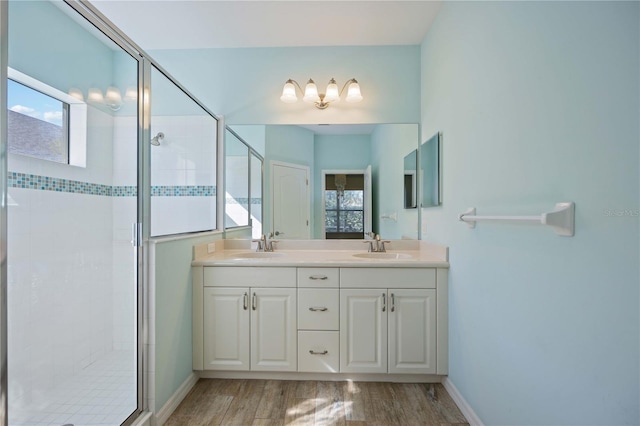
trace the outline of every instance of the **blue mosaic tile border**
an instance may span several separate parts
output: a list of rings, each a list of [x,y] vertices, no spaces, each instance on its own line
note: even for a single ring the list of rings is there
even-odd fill
[[[172,197],[195,196],[216,196],[216,186],[195,185],[197,186],[152,186],[151,191],[151,196],[167,196]]]
[[[44,176],[22,173],[8,172],[8,187],[15,188],[40,190],[105,196],[122,197],[133,197],[137,196],[137,186],[112,186]],[[151,196],[166,196],[171,197],[216,196],[216,186],[210,186],[196,185],[198,186],[152,186],[151,191]]]
[[[236,204],[247,205],[249,200],[248,198],[236,198],[229,196],[227,197],[226,198],[226,203],[229,204]],[[262,204],[262,199],[260,198],[251,198],[251,204]]]

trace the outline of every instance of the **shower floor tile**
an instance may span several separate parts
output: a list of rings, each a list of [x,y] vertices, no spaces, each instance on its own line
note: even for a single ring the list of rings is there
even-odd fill
[[[22,399],[9,402],[9,426],[29,426],[73,424],[75,426],[115,426],[120,424],[136,409],[136,372],[133,351],[112,351],[56,387],[41,392],[37,399],[33,398],[29,401]]]

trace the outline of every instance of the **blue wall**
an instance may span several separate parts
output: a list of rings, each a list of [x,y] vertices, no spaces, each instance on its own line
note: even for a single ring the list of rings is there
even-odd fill
[[[443,131],[444,188],[442,208],[424,209],[425,239],[450,246],[450,378],[485,424],[640,424],[639,407],[639,108],[639,2],[445,2],[422,46],[422,140],[439,131]],[[556,236],[550,229],[524,225],[480,223],[474,230],[457,221],[457,215],[474,205],[480,214],[535,214],[550,209],[559,201],[576,202],[576,235],[572,238]]]
[[[214,112],[225,116],[227,124],[307,124],[330,123],[372,123],[419,122],[420,99],[418,90],[420,79],[420,46],[370,46],[361,47],[250,48],[233,49],[158,50],[150,52],[167,70]],[[361,103],[352,104],[344,102],[332,104],[327,110],[320,110],[302,101],[299,93],[297,104],[286,104],[279,100],[286,79],[293,78],[303,86],[309,78],[314,78],[321,93],[332,76],[341,85],[354,76],[359,81],[364,99]]]
[[[87,31],[52,3],[44,1],[9,1],[9,17],[10,21],[8,38],[10,39],[8,55],[9,66],[64,92],[73,87],[81,89],[86,99],[88,88],[93,87],[100,88],[104,94],[107,87],[114,84],[114,52],[111,48],[116,45],[97,31],[92,32],[96,37],[89,36]],[[61,5],[72,13],[70,6]]]

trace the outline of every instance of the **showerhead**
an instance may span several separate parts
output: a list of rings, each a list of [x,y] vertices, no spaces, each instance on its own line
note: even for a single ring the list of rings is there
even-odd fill
[[[154,146],[160,146],[160,140],[164,139],[165,136],[163,132],[159,132],[156,136],[151,139],[150,143]]]

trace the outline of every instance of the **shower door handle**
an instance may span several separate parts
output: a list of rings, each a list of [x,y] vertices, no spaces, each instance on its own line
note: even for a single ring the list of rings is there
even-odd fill
[[[133,247],[138,247],[142,246],[142,224],[140,223],[132,223],[132,236],[131,243]]]

